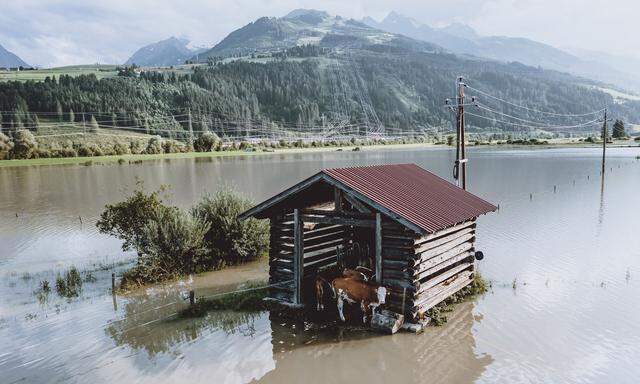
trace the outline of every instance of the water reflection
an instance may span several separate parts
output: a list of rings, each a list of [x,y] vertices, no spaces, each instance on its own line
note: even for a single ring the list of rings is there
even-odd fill
[[[447,324],[441,327],[431,327],[421,335],[401,333],[391,336],[378,335],[369,331],[355,331],[343,328],[310,329],[307,324],[299,322],[284,322],[276,318],[271,319],[271,338],[275,367],[258,381],[262,383],[300,382],[311,383],[337,383],[350,382],[383,383],[401,382],[406,383],[471,383],[478,379],[493,360],[489,355],[476,355],[475,342],[472,330],[474,323],[482,320],[473,316],[474,303],[466,302],[459,305],[450,315]]]
[[[254,320],[261,316],[261,312],[244,312],[222,311],[209,312],[205,316],[184,318],[181,313],[189,305],[184,302],[184,296],[182,292],[162,289],[150,293],[146,292],[128,297],[124,306],[124,316],[120,319],[111,322],[105,329],[106,334],[119,346],[127,346],[134,350],[144,350],[150,359],[154,358],[158,353],[177,353],[180,346],[196,340],[204,334],[208,334],[220,330],[228,334],[238,333],[245,336],[251,336],[255,334]]]

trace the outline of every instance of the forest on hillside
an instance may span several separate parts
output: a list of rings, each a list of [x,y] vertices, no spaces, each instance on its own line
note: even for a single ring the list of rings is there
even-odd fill
[[[590,86],[590,82],[559,73],[515,64],[504,64],[466,59],[443,53],[423,53],[389,52],[388,47],[374,47],[345,54],[323,51],[279,57],[264,61],[241,60],[194,67],[193,73],[178,75],[170,71],[124,72],[122,76],[98,80],[94,75],[61,76],[40,82],[0,82],[0,121],[4,133],[23,128],[36,131],[43,121],[96,121],[97,126],[130,130],[181,139],[189,130],[195,132],[212,131],[222,137],[249,137],[257,133],[270,133],[275,137],[287,131],[325,131],[328,126],[361,134],[378,129],[387,133],[410,132],[428,132],[451,127],[451,113],[444,106],[445,98],[453,96],[455,78],[462,73],[471,87],[467,95],[474,95],[474,88],[498,98],[491,98],[476,94],[486,110],[469,106],[467,122],[473,132],[525,132],[542,130],[546,127],[571,127],[560,131],[591,132],[597,130],[597,123],[581,125],[600,115],[571,116],[599,110],[609,104],[613,117],[629,121],[640,121],[640,102],[615,103],[611,96]],[[508,100],[512,105],[496,99]]]

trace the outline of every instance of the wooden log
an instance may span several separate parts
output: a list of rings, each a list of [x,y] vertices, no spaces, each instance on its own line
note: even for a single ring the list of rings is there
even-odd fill
[[[406,288],[408,292],[416,292],[420,286],[406,280],[391,278],[383,278],[383,285],[389,289],[393,290],[394,289],[402,291],[402,289]]]
[[[448,243],[442,246],[424,253],[420,255],[419,262],[414,268],[417,274],[449,258],[470,250],[474,248],[474,243],[467,238],[466,241],[462,243],[456,241],[452,243]]]
[[[363,213],[351,211],[337,211],[323,210],[309,209],[305,209],[301,211],[303,216],[308,216],[310,215],[315,216],[319,216],[339,218],[350,219],[354,219],[375,220],[375,215],[371,213]]]
[[[339,233],[345,233],[345,226],[335,225],[328,227],[306,231],[304,233],[304,237],[305,241],[325,236],[330,234]]]
[[[369,227],[373,228],[375,225],[375,220],[361,219],[349,218],[320,216],[302,215],[302,219],[304,222],[317,223],[336,224],[349,226],[364,227]]]
[[[421,287],[416,294],[420,295],[424,292],[428,294],[428,293],[431,288],[436,286],[441,283],[445,282],[450,279],[457,275],[462,271],[469,270],[473,267],[473,263],[464,263],[447,270],[442,273],[437,275],[431,279],[421,283]]]
[[[471,283],[471,277],[473,273],[472,271],[464,271],[456,275],[456,279],[450,282],[446,286],[447,280],[431,288],[423,293],[419,299],[415,301],[415,305],[419,307],[423,312],[443,301],[454,293]]]
[[[414,275],[414,280],[420,280],[436,273],[466,259],[470,259],[474,256],[472,251],[467,251],[448,259],[441,263],[434,265],[434,266]],[[473,263],[473,261],[470,262]]]
[[[294,269],[294,295],[293,293],[294,304],[301,304],[302,298],[301,292],[303,271],[303,235],[302,230],[303,224],[300,212],[297,208],[294,211],[294,239],[295,237],[294,246],[294,255],[293,259]]]
[[[475,228],[466,228],[459,231],[453,233],[428,242],[419,244],[415,244],[416,253],[422,253],[426,251],[442,245],[454,240],[462,237],[466,235],[467,236],[471,234],[473,236],[475,233]]]
[[[345,243],[345,239],[341,236],[342,237],[337,237],[332,240],[322,243],[316,245],[308,246],[304,246],[304,253],[311,253],[322,250],[328,248],[335,248],[335,246],[340,245]],[[285,244],[280,246],[283,250],[288,251],[295,251],[295,246]]]
[[[312,263],[318,260],[324,259],[328,257],[337,257],[335,248],[336,247],[325,250],[327,251],[322,252],[309,256],[305,255],[304,260],[305,266],[310,263]]]
[[[383,262],[383,269],[389,268],[391,269],[400,270],[404,271],[409,270],[409,264],[407,260],[393,260],[385,259],[383,256],[382,264]],[[384,252],[383,255],[384,256]]]
[[[431,234],[426,235],[417,239],[415,244],[420,244],[446,235],[460,230],[475,225],[475,220],[471,221],[468,221],[451,227]]]

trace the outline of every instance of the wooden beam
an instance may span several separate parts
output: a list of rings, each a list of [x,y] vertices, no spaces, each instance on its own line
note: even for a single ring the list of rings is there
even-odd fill
[[[343,198],[353,206],[354,208],[363,213],[369,213],[373,212],[362,203],[350,194],[346,193],[344,195],[343,193]]]
[[[430,249],[440,246],[458,238],[462,236],[475,233],[475,228],[467,228],[462,230],[442,237],[435,240],[432,240],[425,243],[421,243],[420,245],[416,245],[416,253],[421,253]]]
[[[376,280],[380,285],[382,282],[382,223],[381,214],[376,212],[375,229],[375,266]]]
[[[474,225],[475,225],[475,219],[467,221],[457,225],[438,231],[434,233],[428,234],[416,240],[416,244],[420,244],[440,237]]]
[[[362,227],[369,227],[371,228],[375,227],[375,220],[359,219],[350,218],[334,217],[321,216],[305,215],[301,215],[301,217],[304,222],[315,223],[319,223],[334,224],[351,226]]]
[[[301,304],[302,297],[301,295],[301,291],[303,272],[303,263],[304,265],[303,257],[304,253],[303,246],[303,222],[301,218],[300,212],[298,209],[294,209],[294,246],[293,269],[294,275],[294,289],[293,300],[294,304]]]
[[[336,187],[334,187],[334,209],[337,213],[342,211],[342,190]]]

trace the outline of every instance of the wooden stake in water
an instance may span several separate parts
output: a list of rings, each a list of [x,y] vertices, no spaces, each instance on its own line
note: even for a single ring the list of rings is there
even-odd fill
[[[605,107],[604,112],[604,121],[602,131],[603,148],[602,155],[602,167],[601,172],[604,176],[605,170],[606,148],[606,144],[608,135],[607,122],[607,110]]]
[[[111,276],[112,284],[112,292],[115,292],[115,272],[112,272]]]

